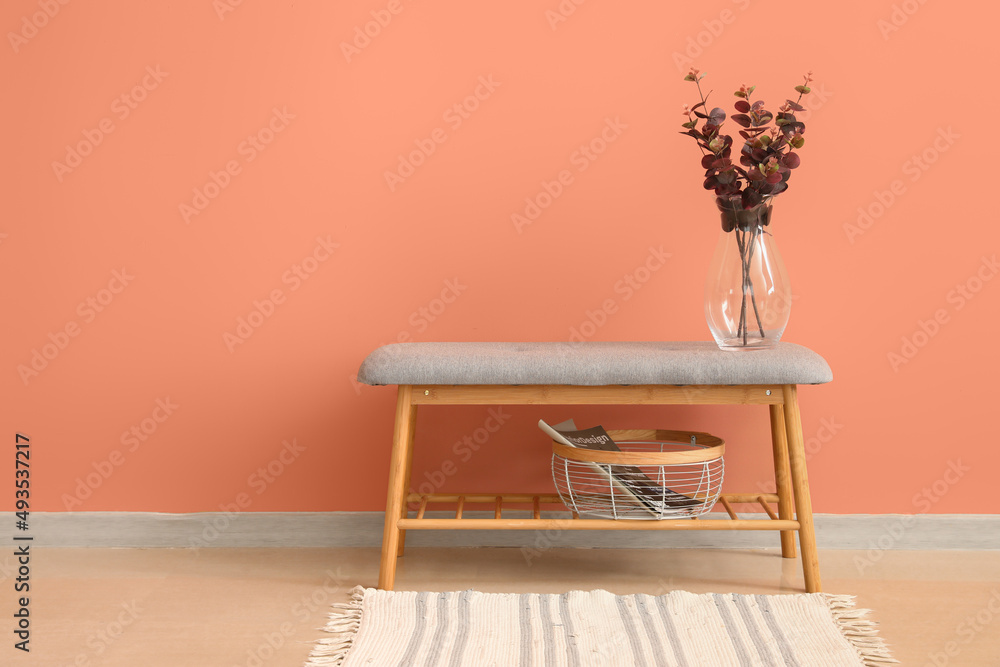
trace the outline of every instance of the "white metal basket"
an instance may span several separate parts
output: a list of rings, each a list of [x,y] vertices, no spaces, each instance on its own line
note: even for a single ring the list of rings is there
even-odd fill
[[[576,514],[615,519],[643,519],[652,520],[695,517],[709,512],[719,498],[724,474],[724,441],[707,433],[660,430],[609,430],[609,434],[622,451],[604,451],[573,447],[553,441],[552,473],[557,491],[564,504]]]

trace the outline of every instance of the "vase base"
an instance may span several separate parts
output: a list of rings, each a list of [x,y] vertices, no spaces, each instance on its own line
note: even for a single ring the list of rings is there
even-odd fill
[[[778,344],[778,340],[763,338],[748,338],[745,344],[742,337],[734,337],[716,341],[720,349],[737,351],[740,350],[752,350],[769,349],[773,348]]]

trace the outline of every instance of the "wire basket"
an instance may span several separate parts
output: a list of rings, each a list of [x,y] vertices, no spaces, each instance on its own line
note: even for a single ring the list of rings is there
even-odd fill
[[[724,474],[724,441],[707,433],[663,430],[609,430],[609,434],[622,451],[603,451],[569,446],[553,441],[552,473],[557,491],[565,506],[577,514],[616,519],[641,519],[652,520],[695,517],[709,512],[719,498]]]

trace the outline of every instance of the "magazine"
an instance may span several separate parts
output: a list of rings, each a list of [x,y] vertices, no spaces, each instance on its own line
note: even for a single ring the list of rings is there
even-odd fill
[[[648,477],[639,467],[631,465],[608,465],[607,464],[588,464],[596,471],[609,480],[620,490],[634,499],[653,515],[661,516],[665,510],[699,506],[702,502],[664,487]],[[539,427],[556,441],[568,446],[594,450],[618,452],[622,451],[602,426],[579,430],[572,419],[552,427],[543,420],[539,420]]]

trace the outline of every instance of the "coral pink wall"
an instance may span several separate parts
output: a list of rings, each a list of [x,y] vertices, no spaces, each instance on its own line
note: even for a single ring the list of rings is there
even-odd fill
[[[776,107],[811,68],[815,78],[802,166],[776,205],[773,227],[797,296],[786,338],[822,352],[836,372],[833,384],[800,390],[817,512],[998,512],[996,426],[998,228],[991,184],[995,137],[982,123],[999,107],[994,77],[997,8],[980,4],[974,17],[941,3],[878,1],[788,5],[769,0],[617,3],[558,0],[513,3],[376,1],[355,2],[199,0],[170,3],[9,0],[0,11],[5,140],[0,255],[4,324],[0,432],[11,454],[17,430],[32,438],[33,510],[194,512],[239,504],[246,511],[379,510],[383,508],[395,390],[357,386],[353,376],[367,352],[391,340],[565,340],[592,316],[591,340],[688,340],[709,338],[702,311],[702,283],[717,235],[718,219],[700,183],[697,148],[677,132],[694,87],[680,80],[692,58],[727,109],[740,83],[756,83],[758,97]],[[416,482],[449,478],[448,489],[549,489],[547,443],[532,424],[539,418],[709,430],[729,441],[727,488],[764,488],[770,475],[766,411],[748,408],[504,409],[501,426],[477,452],[454,444],[495,422],[485,408],[425,410],[420,417]],[[656,253],[670,254],[637,290],[618,284]],[[511,220],[539,198],[547,206],[526,226]],[[605,318],[594,313],[610,298],[616,311]]]

